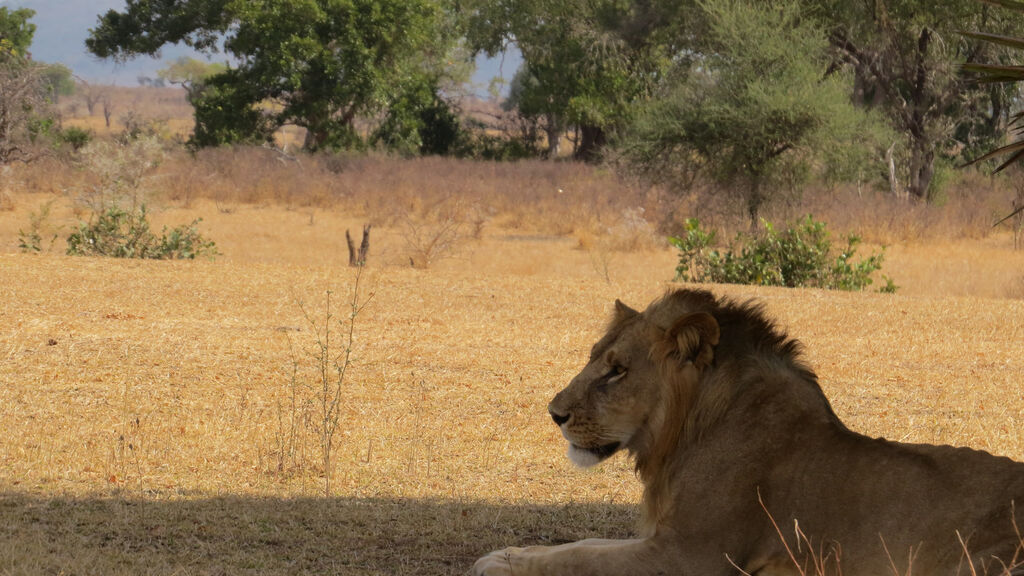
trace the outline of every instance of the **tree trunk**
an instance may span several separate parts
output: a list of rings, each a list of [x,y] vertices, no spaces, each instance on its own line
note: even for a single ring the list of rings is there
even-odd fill
[[[750,233],[753,234],[758,230],[760,221],[759,212],[765,200],[762,189],[759,177],[755,177],[751,180],[749,194],[747,198],[747,210],[750,221]]]
[[[599,159],[600,153],[606,143],[607,137],[603,127],[584,125],[580,127],[580,142],[575,155],[576,159],[588,162],[592,162]]]
[[[346,237],[349,254],[349,266],[354,267],[361,267],[365,265],[369,248],[369,236],[371,224],[364,225],[362,239],[360,246],[357,252],[349,230],[346,229]]]
[[[551,160],[555,160],[560,156],[562,131],[561,127],[549,118],[544,128],[546,135],[548,144],[546,154],[547,158]]]
[[[908,197],[907,191],[901,187],[898,181],[897,176],[894,157],[894,150],[897,142],[893,142],[893,144],[887,149],[885,157],[888,166],[890,190],[894,197],[902,201],[906,201]]]
[[[326,130],[320,129],[315,129],[311,127],[307,127],[307,129],[303,145],[303,148],[308,151],[315,151],[320,149],[327,141],[327,134]]]
[[[870,79],[870,71],[864,66],[854,66],[854,84],[852,100],[859,107],[871,109],[881,106],[884,102],[884,91],[879,86],[877,81]]]
[[[934,148],[921,140],[915,139],[912,143],[911,149],[909,182],[907,188],[907,192],[914,197],[921,200],[928,200],[928,192],[934,172]]]
[[[854,101],[862,100],[867,105],[871,100],[871,87],[875,90],[874,100],[884,102],[894,127],[909,137],[909,151],[907,180],[900,194],[926,200],[933,177],[936,151],[950,134],[951,128],[944,125],[947,111],[962,93],[960,83],[955,74],[936,67],[930,55],[935,35],[931,28],[923,25],[919,31],[906,30],[906,36],[887,30],[878,44],[859,47],[842,33],[833,34],[831,42],[847,54],[856,69]]]

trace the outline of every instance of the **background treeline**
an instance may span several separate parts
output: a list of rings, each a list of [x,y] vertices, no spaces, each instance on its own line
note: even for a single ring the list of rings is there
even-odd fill
[[[741,202],[754,228],[768,200],[812,181],[829,185],[840,182],[881,189],[897,197],[941,202],[953,169],[1002,146],[1021,103],[1020,87],[1013,80],[1019,69],[1024,22],[1023,4],[1012,0],[773,0],[769,2],[730,0],[282,0],[265,2],[127,0],[123,9],[101,14],[86,43],[95,56],[117,60],[156,54],[168,44],[183,44],[210,54],[214,64],[184,59],[161,71],[159,81],[184,86],[195,114],[188,145],[194,148],[239,144],[273,144],[283,128],[301,128],[304,150],[386,150],[405,155],[441,155],[493,159],[548,157],[611,162],[623,171],[682,191],[710,183]],[[7,147],[26,151],[47,132],[45,106],[66,89],[67,72],[41,71],[27,55],[32,33],[31,10],[4,10],[0,15],[6,108],[34,111],[20,126],[1,126],[0,164],[20,158]],[[514,129],[497,130],[462,108],[475,55],[495,55],[511,49],[520,51],[524,62],[512,78],[503,108],[515,118]],[[33,78],[35,101],[19,103],[6,87],[15,74]],[[967,62],[990,67],[983,79],[963,72]],[[56,139],[78,144],[86,137],[73,131]]]

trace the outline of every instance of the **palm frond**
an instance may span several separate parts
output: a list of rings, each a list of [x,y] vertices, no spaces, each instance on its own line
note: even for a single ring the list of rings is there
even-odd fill
[[[961,31],[960,34],[966,37],[1001,45],[1016,49],[1024,49],[1024,38],[1020,38],[996,34],[979,32]]]
[[[1024,65],[1006,65],[969,62],[962,65],[961,71],[978,75],[974,80],[979,83],[1013,83],[1024,82]],[[1024,137],[1016,141],[996,149],[968,162],[965,166],[985,161],[998,156],[1010,155],[1008,159],[997,167],[993,172],[997,173],[1018,161],[1024,159]],[[1024,38],[1020,38],[991,33],[966,31],[960,33],[966,37],[1006,47],[1019,52],[1024,52]],[[1024,12],[1024,0],[977,0],[983,3],[1015,11]],[[1011,133],[1024,136],[1024,110],[1011,116],[1009,124]]]
[[[1024,81],[1024,66],[1002,65],[974,63],[964,63],[961,67],[961,71],[979,74],[975,81],[982,83],[989,83],[1012,82]]]
[[[994,170],[995,174],[1019,159],[1024,156],[1024,139],[998,148],[968,162],[963,166],[968,166],[988,160],[997,156],[1001,156],[1005,154],[1011,154],[1010,158]]]
[[[993,223],[993,228],[996,227],[1006,221],[1020,213],[1024,211],[1024,206],[1020,206],[1008,215],[998,221],[994,225]]]
[[[1024,68],[1018,67],[1012,67],[993,65],[969,64],[964,64],[961,68],[962,72],[974,73],[973,81],[980,84],[1003,83],[1024,81]]]

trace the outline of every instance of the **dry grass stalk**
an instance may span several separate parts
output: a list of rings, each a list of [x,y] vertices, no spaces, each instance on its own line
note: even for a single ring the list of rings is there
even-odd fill
[[[149,185],[155,169],[165,156],[162,146],[155,137],[143,136],[126,141],[98,141],[90,143],[82,152],[83,161],[88,171],[95,175],[96,183],[79,188],[78,200],[94,214],[100,214],[111,208],[117,208],[134,213],[147,203],[152,190]]]
[[[599,238],[587,251],[590,257],[593,266],[597,274],[607,283],[611,284],[610,268],[615,256],[614,252],[609,242]]]
[[[352,352],[355,339],[355,320],[373,298],[373,293],[364,298],[360,288],[364,267],[358,266],[355,276],[348,305],[348,315],[343,319],[337,318],[333,312],[331,304],[332,291],[328,290],[325,296],[322,324],[300,302],[300,309],[315,338],[315,349],[310,355],[314,365],[313,396],[311,400],[317,415],[316,427],[324,479],[324,497],[330,497],[332,492],[335,440],[342,414],[346,377],[352,365]],[[338,344],[332,342],[333,326],[336,321],[342,334],[341,351],[337,351]],[[291,387],[293,398],[296,390],[293,376]],[[289,448],[293,448],[293,438],[289,438]],[[290,421],[295,422],[294,415]],[[293,399],[293,410],[296,405]]]
[[[799,526],[798,520],[794,520],[794,529],[797,551],[801,553],[804,547],[807,551],[802,562],[798,559],[776,521],[764,502],[759,488],[758,491],[758,503],[767,516],[794,567],[801,576],[842,576],[840,550],[837,546],[831,546],[826,553],[823,548],[825,543],[820,543],[817,550]],[[832,566],[834,571],[829,572],[829,566]]]
[[[463,223],[458,205],[446,199],[444,199],[423,209],[421,216],[410,210],[404,211],[401,221],[402,236],[408,250],[410,263],[414,268],[425,269],[438,260],[454,256],[466,239],[463,230]]]

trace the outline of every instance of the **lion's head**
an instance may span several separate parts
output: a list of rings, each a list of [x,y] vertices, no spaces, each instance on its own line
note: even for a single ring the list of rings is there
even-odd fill
[[[593,346],[587,366],[549,403],[549,412],[569,444],[569,457],[577,466],[590,467],[623,449],[635,458],[637,471],[645,483],[648,512],[656,515],[668,479],[666,466],[676,459],[681,446],[702,435],[724,412],[742,384],[742,367],[734,364],[738,349],[774,348],[796,370],[815,378],[798,360],[798,344],[776,330],[757,306],[716,300],[709,292],[698,290],[677,290],[652,303],[641,313],[616,300],[614,316],[604,336]],[[724,364],[715,358],[717,350],[724,349],[729,360]]]
[[[714,299],[706,292],[689,291],[676,293],[654,303],[641,313],[616,300],[614,316],[605,335],[593,346],[588,364],[549,405],[549,412],[569,443],[569,457],[575,464],[585,467],[592,466],[620,450],[626,450],[637,459],[638,470],[643,473],[659,450],[667,448],[679,438],[666,438],[666,430],[681,430],[679,418],[684,417],[693,399],[701,373],[713,360],[713,350],[719,339],[719,325],[709,312],[714,306]]]

